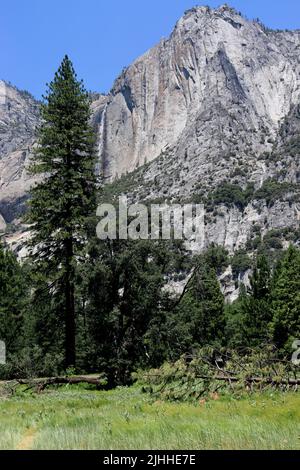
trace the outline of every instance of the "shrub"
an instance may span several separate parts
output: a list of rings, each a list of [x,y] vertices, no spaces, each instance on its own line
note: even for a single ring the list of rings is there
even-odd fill
[[[217,204],[223,204],[229,207],[234,205],[235,206],[242,210],[246,207],[250,200],[254,192],[254,186],[250,183],[245,190],[237,184],[223,183],[212,193],[208,197],[212,203]]]
[[[281,199],[286,194],[290,192],[294,192],[296,189],[295,185],[287,182],[279,182],[275,179],[269,178],[263,183],[262,187],[255,192],[254,198],[258,200],[264,199],[268,206],[273,206],[276,201]]]
[[[240,250],[235,253],[231,259],[231,262],[232,270],[234,278],[237,278],[240,273],[243,273],[250,269],[252,265],[251,260],[245,250]]]

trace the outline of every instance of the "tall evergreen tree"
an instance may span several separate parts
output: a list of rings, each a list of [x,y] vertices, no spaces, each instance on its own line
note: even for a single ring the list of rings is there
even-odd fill
[[[5,342],[8,354],[15,353],[22,347],[23,339],[23,316],[26,299],[27,291],[25,276],[22,267],[18,262],[14,254],[0,244],[0,340]]]
[[[50,287],[60,294],[64,304],[65,342],[65,366],[75,365],[75,340],[76,332],[75,309],[75,277],[76,267],[85,241],[87,217],[94,211],[95,202],[94,149],[94,140],[93,131],[89,124],[90,114],[90,100],[82,82],[78,81],[71,61],[65,56],[49,87],[41,108],[43,122],[39,131],[39,139],[31,170],[34,175],[43,175],[42,180],[31,190],[30,207],[28,220],[32,227],[32,238],[29,244],[33,247],[32,256],[37,272],[44,274]]]
[[[285,349],[288,353],[292,352],[291,343],[295,340],[300,338],[300,254],[300,250],[293,246],[290,246],[275,271],[272,285],[271,304],[273,318],[271,327],[274,343],[281,349]]]
[[[219,342],[222,338],[224,331],[225,324],[224,311],[224,298],[221,292],[220,287],[215,270],[207,265],[203,264],[198,269],[196,273],[194,287],[193,285],[192,294],[196,302],[199,306],[201,312],[197,326],[196,337],[200,344],[205,344]]]
[[[258,346],[270,339],[269,326],[272,316],[270,305],[270,291],[271,275],[269,263],[265,255],[259,255],[254,266],[252,275],[250,278],[250,287],[247,295],[241,295],[241,302],[244,336],[245,345],[252,346]]]
[[[172,344],[171,349],[177,356],[200,346],[209,345],[220,345],[223,341],[225,326],[224,301],[224,297],[221,291],[215,269],[210,266],[204,256],[200,256],[200,262],[195,271],[193,276],[189,282],[189,286],[184,295],[172,314],[168,317],[167,321],[169,325],[170,339]]]

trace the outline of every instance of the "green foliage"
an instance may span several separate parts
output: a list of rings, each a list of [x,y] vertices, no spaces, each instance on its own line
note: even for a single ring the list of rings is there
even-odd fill
[[[265,200],[268,206],[272,206],[277,201],[282,199],[282,197],[288,193],[293,193],[297,189],[295,185],[287,182],[280,182],[274,179],[270,178],[263,183],[262,187],[255,192],[254,198],[258,200]]]
[[[82,352],[79,359],[83,365],[90,364],[94,367],[107,371],[111,384],[128,382],[133,367],[147,365],[149,360],[154,361],[158,353],[152,345],[149,330],[154,328],[163,315],[164,304],[166,295],[162,289],[166,281],[165,277],[174,262],[167,244],[162,242],[153,243],[148,241],[125,241],[119,240],[103,242],[96,241],[89,246],[89,265],[83,267],[79,280],[79,304],[78,309],[82,320],[80,328]]]
[[[190,401],[194,402],[204,397],[219,398],[220,393],[240,396],[251,391],[269,388],[287,388],[287,381],[296,377],[300,377],[296,367],[290,362],[279,360],[277,352],[272,346],[264,345],[264,348],[255,350],[245,348],[241,350],[217,349],[209,347],[202,348],[191,355],[184,355],[174,363],[164,363],[160,368],[147,371],[139,371],[135,376],[139,384],[143,386],[145,391],[151,393],[156,399],[183,401]]]
[[[14,254],[0,244],[0,340],[5,341],[7,350],[10,355],[16,352],[22,343],[23,335],[23,319],[28,288],[26,281],[26,272],[18,262]]]
[[[225,182],[219,185],[215,190],[211,192],[205,197],[201,194],[193,196],[193,201],[205,204],[207,212],[212,212],[217,206],[222,204],[228,207],[238,207],[242,212],[250,202],[254,200],[265,200],[268,206],[271,207],[278,200],[282,200],[284,196],[290,195],[289,198],[290,201],[294,200],[295,194],[298,190],[297,185],[287,182],[281,182],[274,178],[269,178],[263,183],[262,187],[257,190],[256,191],[253,183],[249,183],[245,189],[238,185],[239,184]]]
[[[270,294],[271,274],[269,265],[267,259],[264,255],[260,255],[257,259],[254,265],[252,276],[250,278],[250,287],[248,293],[249,295],[243,295],[241,298],[241,310],[243,315],[242,322],[243,320],[244,342],[249,346],[258,347],[270,339],[269,324],[272,318],[270,307]]]
[[[228,264],[227,252],[218,246],[212,246],[202,255],[193,260],[192,274],[187,278],[184,293],[180,296],[171,295],[166,288],[166,284],[179,269],[187,276],[191,268],[185,261],[187,255],[181,243],[138,241],[105,241],[94,240],[89,242],[88,253],[89,262],[79,265],[76,274],[77,350],[77,370],[84,372],[104,372],[108,379],[108,387],[131,382],[131,372],[139,368],[159,367],[163,361],[176,361],[182,354],[191,353],[205,346],[240,348],[250,347],[259,349],[267,341],[273,341],[284,356],[292,353],[291,342],[300,335],[298,290],[299,278],[299,250],[293,247],[286,253],[273,273],[265,255],[258,255],[252,266],[247,257],[245,265],[244,253],[237,254],[235,273],[247,266],[253,269],[249,287],[240,286],[240,297],[233,304],[224,306],[224,299],[217,277]],[[0,324],[2,337],[9,343],[9,364],[0,370],[2,378],[60,374],[64,373],[65,366],[63,361],[64,339],[61,333],[64,326],[63,295],[59,289],[51,287],[43,274],[38,275],[27,266],[20,266],[12,254],[2,250],[0,255],[2,299],[0,306],[2,320]]]
[[[241,284],[240,289],[240,294],[238,299],[232,303],[227,303],[224,310],[225,316],[225,328],[224,333],[225,339],[225,343],[228,347],[232,349],[245,347],[244,315],[244,313],[241,307],[243,298],[246,294],[245,289],[243,284]]]
[[[207,249],[204,254],[204,262],[213,269],[214,269],[217,274],[220,275],[223,271],[223,270],[227,268],[230,262],[229,260],[228,251],[224,248],[221,246],[213,244],[211,244]]]
[[[175,308],[168,315],[166,324],[168,347],[168,357],[174,358],[185,352],[191,351],[196,347],[202,346],[208,344],[213,344],[220,345],[222,342],[225,320],[224,315],[224,298],[220,289],[215,270],[206,263],[204,255],[200,260],[195,268],[194,273],[187,285],[185,294]]]
[[[266,248],[274,249],[279,250],[283,248],[282,242],[281,241],[279,237],[275,235],[272,235],[272,232],[270,232],[264,237],[263,241]]]
[[[300,235],[299,229],[291,227],[284,227],[286,228],[275,229],[269,230],[262,238],[261,234],[256,236],[254,230],[251,236],[247,241],[246,246],[246,251],[256,251],[256,255],[263,255],[267,257],[269,261],[270,266],[275,266],[278,262],[282,255],[284,243],[284,241],[289,241],[298,244]]]
[[[300,338],[300,251],[291,245],[276,268],[272,284],[271,301],[271,309],[273,317],[271,324],[271,329],[274,341],[277,346],[287,352],[291,350],[291,343],[295,340]]]
[[[111,183],[105,184],[101,189],[99,193],[99,199],[104,202],[117,200],[118,197],[124,194],[128,194],[134,191],[138,183],[141,179],[141,168],[131,173],[127,174],[121,176]]]
[[[216,348],[226,347],[239,348],[247,346],[256,349],[250,354],[241,353],[242,368],[237,368],[237,384],[244,384],[248,373],[266,376],[271,373],[259,350],[266,340],[273,341],[283,355],[291,354],[291,342],[300,337],[299,311],[300,303],[300,251],[292,247],[285,253],[273,272],[271,268],[281,252],[283,239],[299,242],[299,229],[270,230],[262,239],[259,226],[254,226],[246,248],[256,250],[256,259],[252,261],[246,250],[238,250],[230,259],[227,250],[212,244],[202,256],[192,257],[181,242],[126,241],[122,240],[102,241],[95,239],[95,214],[96,200],[114,203],[119,195],[130,192],[134,195],[136,185],[141,185],[146,198],[148,187],[143,178],[144,168],[124,176],[96,191],[94,147],[95,137],[90,124],[90,97],[77,77],[69,58],[65,57],[49,88],[41,107],[42,124],[39,130],[39,137],[31,168],[32,175],[43,176],[31,190],[27,222],[31,225],[32,236],[29,243],[31,250],[30,262],[20,265],[12,253],[0,246],[0,339],[6,341],[9,363],[0,369],[1,376],[5,378],[70,373],[81,371],[106,373],[109,386],[131,383],[131,373],[138,368],[160,367],[164,361],[173,361],[158,371],[164,379],[176,369],[174,382],[179,386],[179,394],[167,388],[170,398],[179,398],[182,391],[189,398],[199,397],[207,387],[215,384],[211,367],[216,361]],[[251,182],[246,188],[225,181],[205,197],[205,188],[192,197],[193,202],[204,202],[210,218],[220,215],[217,206],[237,207],[241,212],[252,200],[265,200],[269,206],[289,195],[289,201],[293,200],[297,186],[269,178],[258,191]],[[241,285],[239,298],[231,305],[225,305],[218,278],[230,263],[237,286],[239,276],[252,268],[249,287]],[[238,353],[232,351],[223,360],[231,372],[239,360]],[[182,281],[183,294],[170,293],[170,281]],[[298,139],[296,135],[287,144],[293,155],[298,153]],[[240,167],[232,175],[244,177],[247,169]],[[194,358],[194,352],[209,345],[215,350],[200,350],[200,357]],[[291,133],[283,127],[281,138],[285,138]],[[168,194],[167,185],[164,189],[166,197],[154,202],[164,202]],[[260,371],[256,368],[258,359],[263,364]],[[166,184],[172,184],[173,174]],[[154,184],[162,184],[157,177]],[[266,134],[263,139],[271,142]],[[268,155],[269,160],[277,155]],[[177,361],[186,352],[185,358]],[[278,375],[282,372],[279,364]]]
[[[285,156],[288,155],[294,157],[299,156],[300,150],[300,134],[299,129],[300,109],[300,105],[298,104],[291,107],[290,113],[284,119],[280,129],[280,135],[282,139],[283,146],[280,149],[279,157],[282,157],[283,153]]]
[[[37,276],[42,275],[45,279],[45,285],[54,289],[55,293],[59,293],[60,307],[64,313],[65,343],[65,354],[66,366],[75,365],[75,274],[79,259],[82,255],[87,229],[87,219],[95,209],[94,142],[93,131],[89,124],[90,114],[90,99],[82,84],[78,81],[71,60],[66,56],[49,87],[48,92],[41,107],[42,124],[39,130],[38,144],[30,171],[35,175],[44,174],[44,179],[31,189],[29,208],[27,222],[31,224],[32,235],[29,245],[33,248],[32,253],[33,266]]]
[[[83,268],[78,280],[79,318],[78,343],[82,352],[78,357],[79,365],[86,369],[88,364],[106,372],[111,385],[130,382],[131,371],[139,367],[147,367],[161,364],[162,360],[177,356],[194,347],[209,342],[220,343],[224,324],[223,299],[217,279],[215,270],[226,263],[226,252],[218,247],[211,247],[207,254],[199,259],[195,259],[196,269],[185,294],[179,301],[168,293],[164,288],[167,281],[173,277],[173,273],[182,270],[190,269],[185,260],[187,255],[181,243],[142,241],[125,241],[119,240],[103,242],[96,240],[90,244],[89,265]]]
[[[276,345],[281,354],[290,356],[292,352],[292,342],[300,336],[299,310],[299,296],[300,250],[291,246],[281,257],[272,271],[270,267],[270,258],[263,253],[258,255],[253,267],[253,273],[250,279],[250,285],[247,290],[241,285],[239,299],[226,307],[226,342],[232,347],[248,346],[253,347],[258,347],[266,341],[270,341]]]
[[[235,252],[231,259],[231,262],[232,270],[234,278],[238,277],[240,273],[244,273],[249,269],[251,268],[252,264],[252,262],[247,253],[245,250],[242,249]]]
[[[254,188],[253,184],[249,184],[244,191],[239,185],[224,182],[222,185],[218,186],[216,190],[208,196],[209,201],[215,205],[223,204],[229,207],[233,205],[237,207],[242,211],[246,207],[250,200],[254,192]]]
[[[8,363],[5,367],[0,368],[1,379],[29,379],[37,377],[57,376],[63,373],[63,362],[64,358],[62,353],[58,353],[48,352],[45,354],[44,350],[37,345],[34,345],[30,347],[24,347],[14,354],[10,355]]]

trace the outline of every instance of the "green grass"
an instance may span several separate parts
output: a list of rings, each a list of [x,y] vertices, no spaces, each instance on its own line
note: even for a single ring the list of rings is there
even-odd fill
[[[65,387],[38,395],[25,395],[0,401],[0,449],[113,449],[176,449],[300,449],[300,398],[298,393],[253,395],[238,399],[224,397],[217,401],[208,401],[203,404],[174,403],[154,401],[147,395],[141,393],[137,387],[121,388],[108,392],[100,392],[78,388]]]

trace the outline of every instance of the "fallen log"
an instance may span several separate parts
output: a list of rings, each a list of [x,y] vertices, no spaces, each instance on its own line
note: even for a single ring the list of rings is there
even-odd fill
[[[28,388],[36,388],[37,392],[41,392],[47,388],[48,386],[57,385],[86,383],[86,384],[95,385],[99,389],[105,389],[105,381],[103,376],[69,376],[71,377],[65,376],[61,377],[56,377],[36,379],[17,379],[17,383],[21,385],[28,385]]]

